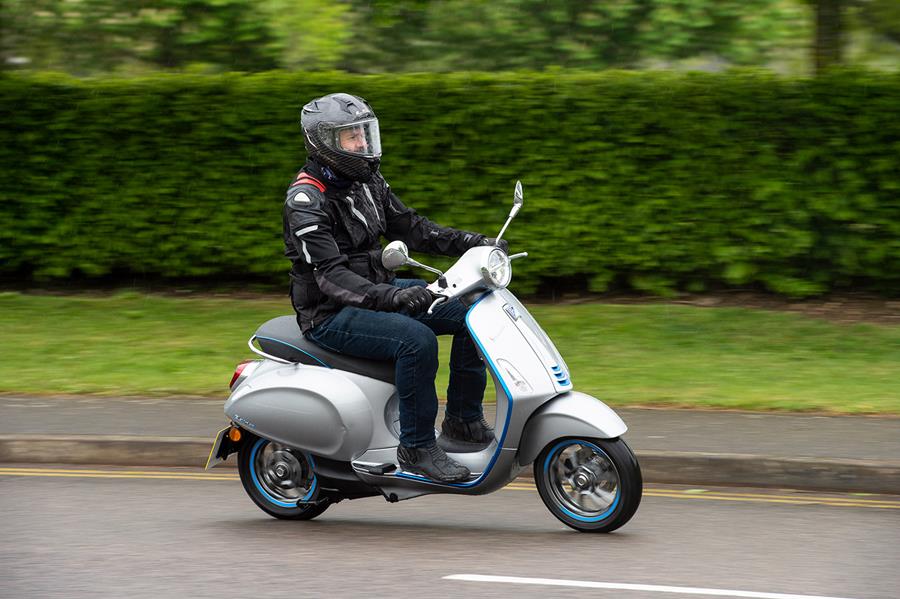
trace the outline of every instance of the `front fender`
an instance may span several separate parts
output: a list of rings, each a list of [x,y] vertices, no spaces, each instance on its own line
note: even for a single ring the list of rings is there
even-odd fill
[[[545,403],[531,415],[524,428],[518,451],[518,461],[522,467],[533,462],[544,447],[554,440],[564,437],[576,437],[609,439],[619,437],[627,431],[627,427],[622,419],[610,408],[601,401],[589,395],[575,391],[571,391],[557,396]]]

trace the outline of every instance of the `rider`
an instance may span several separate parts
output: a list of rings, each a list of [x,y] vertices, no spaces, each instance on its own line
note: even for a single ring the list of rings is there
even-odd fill
[[[485,369],[465,323],[466,308],[458,299],[439,304],[429,316],[426,311],[434,299],[421,279],[398,279],[381,264],[380,237],[404,241],[412,250],[457,257],[473,246],[495,244],[496,240],[480,234],[439,226],[401,203],[379,171],[381,151],[378,121],[368,103],[360,97],[338,92],[309,102],[301,111],[301,123],[308,160],[289,186],[283,212],[283,226],[287,257],[292,261],[291,299],[305,337],[325,349],[353,356],[395,362],[395,381],[400,403],[400,445],[396,454],[403,469],[446,483],[469,478],[469,470],[448,456],[435,439],[434,422],[438,411],[434,381],[438,365],[437,335],[453,335],[447,403],[440,439],[469,452],[486,447],[495,436],[484,418],[481,405],[486,383]]]

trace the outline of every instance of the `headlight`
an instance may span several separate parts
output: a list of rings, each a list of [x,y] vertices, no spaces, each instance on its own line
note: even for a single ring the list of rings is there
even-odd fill
[[[494,249],[489,253],[485,264],[482,268],[482,273],[485,280],[490,286],[497,288],[504,288],[509,284],[511,277],[510,261],[506,254],[500,249]]]

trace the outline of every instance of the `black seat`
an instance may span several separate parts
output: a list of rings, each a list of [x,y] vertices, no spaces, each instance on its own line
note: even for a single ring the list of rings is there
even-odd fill
[[[325,350],[304,337],[294,316],[282,316],[269,320],[257,329],[255,336],[260,348],[266,353],[288,361],[317,366],[322,366],[355,373],[393,384],[395,380],[395,366],[393,362],[358,358]]]

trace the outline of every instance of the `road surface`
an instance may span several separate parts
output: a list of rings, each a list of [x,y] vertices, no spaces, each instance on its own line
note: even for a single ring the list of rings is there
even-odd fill
[[[427,496],[391,505],[379,498],[341,502],[311,522],[284,522],[267,517],[246,496],[233,470],[89,468],[2,464],[0,468],[0,506],[3,519],[0,555],[0,597],[49,597],[453,597],[686,598],[707,596],[777,598],[777,594],[862,599],[893,599],[900,596],[900,497],[724,488],[695,489],[648,485],[635,519],[611,535],[580,534],[567,528],[549,514],[533,487],[521,482],[486,497]],[[475,575],[501,577],[477,580]]]

